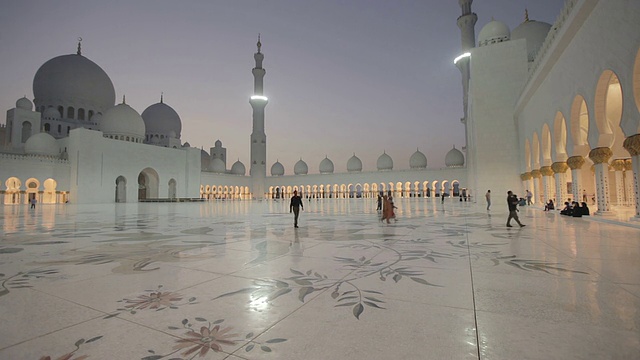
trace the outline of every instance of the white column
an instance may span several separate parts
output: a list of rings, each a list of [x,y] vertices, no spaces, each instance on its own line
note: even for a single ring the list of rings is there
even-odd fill
[[[626,205],[631,207],[635,206],[634,180],[633,165],[631,159],[625,159],[625,169],[624,174],[625,178],[624,183],[625,181],[625,189]]]
[[[540,170],[542,177],[544,189],[544,202],[547,203],[549,199],[553,199],[555,196],[555,188],[554,184],[553,171],[550,166],[543,166]],[[560,200],[556,199],[555,201],[557,204]]]
[[[564,162],[556,162],[552,164],[552,169],[555,175],[556,193],[556,199],[560,204],[568,199],[567,190],[567,182],[566,177],[567,179],[566,172],[569,166]]]
[[[536,200],[535,202],[539,203],[544,204],[544,200],[542,196],[541,185],[541,174],[539,170],[534,170],[531,172],[533,179],[533,191],[534,199]]]
[[[594,148],[589,154],[589,158],[594,162],[595,169],[597,200],[598,211],[594,213],[602,215],[611,214],[610,192],[608,175],[609,169],[608,161],[613,154],[612,150],[606,147]]]
[[[631,136],[626,139],[623,144],[624,148],[630,153],[631,157],[632,168],[633,174],[633,190],[635,202],[635,215],[632,220],[640,221],[640,134],[636,134]]]
[[[581,156],[573,156],[567,159],[567,164],[571,170],[572,180],[572,193],[574,200],[581,203],[584,186],[582,182],[582,171],[581,169],[585,162],[584,158]]]

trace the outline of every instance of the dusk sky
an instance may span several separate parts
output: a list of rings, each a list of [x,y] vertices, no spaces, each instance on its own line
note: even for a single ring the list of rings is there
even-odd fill
[[[461,13],[457,0],[329,0],[181,1],[155,0],[141,1],[87,0],[65,1],[0,0],[0,107],[3,112],[15,106],[15,101],[24,95],[33,100],[32,83],[35,73],[44,62],[56,56],[76,53],[77,37],[82,37],[82,54],[100,66],[113,81],[118,103],[126,94],[126,102],[140,113],[160,99],[160,93],[164,92],[164,102],[174,108],[182,119],[182,141],[208,151],[219,138],[227,149],[227,168],[239,158],[249,170],[249,141],[252,123],[252,111],[248,101],[253,89],[253,59],[258,33],[262,33],[262,51],[265,56],[265,95],[269,97],[265,118],[267,141],[267,173],[277,159],[285,166],[285,175],[292,175],[294,163],[302,157],[308,164],[310,173],[318,173],[319,162],[327,155],[334,163],[336,172],[345,172],[347,160],[355,153],[363,162],[363,171],[375,171],[377,157],[385,151],[394,159],[394,169],[409,169],[409,157],[419,148],[427,156],[429,168],[443,167],[445,154],[455,145],[459,150],[464,144],[461,77],[452,60],[461,53],[460,33],[455,21]],[[530,19],[553,24],[565,2],[561,0],[474,0],[473,10],[478,16],[475,36],[492,17],[505,22],[512,30],[524,20],[524,10],[528,7]]]

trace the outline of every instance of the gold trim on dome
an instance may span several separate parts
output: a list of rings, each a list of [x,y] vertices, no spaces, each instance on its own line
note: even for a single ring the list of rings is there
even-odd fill
[[[581,169],[585,162],[585,160],[583,156],[572,156],[567,159],[567,164],[571,170],[580,169]]]
[[[622,159],[616,159],[611,162],[611,167],[616,171],[623,171],[625,166],[625,161]]]
[[[555,174],[556,173],[565,173],[569,168],[566,162],[554,162],[551,166],[551,167]]]
[[[623,144],[623,147],[629,152],[631,156],[636,156],[640,155],[640,134],[636,134],[626,138]]]
[[[543,176],[553,176],[554,174],[554,172],[551,166],[544,166],[540,168],[540,171]]]
[[[589,158],[595,163],[593,164],[598,164],[607,163],[609,159],[613,156],[613,153],[611,149],[607,147],[600,147],[592,149],[589,153]]]
[[[541,178],[542,175],[541,174],[540,170],[532,170],[531,173],[532,177],[535,178]]]
[[[629,171],[633,170],[632,160],[630,159],[625,159],[624,162],[625,162],[624,167],[625,170]]]

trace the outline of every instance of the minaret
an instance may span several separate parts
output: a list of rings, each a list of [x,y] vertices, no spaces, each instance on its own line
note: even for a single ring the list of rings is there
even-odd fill
[[[253,110],[253,127],[251,137],[251,161],[250,174],[252,181],[251,191],[255,199],[263,199],[265,195],[266,161],[266,138],[264,122],[264,109],[268,102],[268,98],[263,95],[263,79],[266,72],[262,67],[262,63],[264,56],[261,52],[261,43],[259,34],[257,45],[257,51],[254,55],[255,62],[255,66],[252,70],[254,78],[254,92],[250,99],[250,103]]]
[[[454,61],[455,65],[458,67],[462,74],[463,96],[463,111],[464,115],[461,120],[465,125],[465,132],[468,113],[468,97],[470,73],[470,68],[469,66],[471,49],[475,47],[475,30],[474,28],[477,21],[477,15],[471,11],[471,5],[474,0],[458,0],[463,14],[457,19],[457,24],[461,31],[462,47],[461,54]]]

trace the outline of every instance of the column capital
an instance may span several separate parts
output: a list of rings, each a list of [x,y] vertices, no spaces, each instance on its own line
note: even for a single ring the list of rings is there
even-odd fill
[[[624,169],[628,171],[629,171],[633,170],[632,161],[631,159],[625,159],[624,162]]]
[[[565,173],[569,167],[568,166],[566,162],[554,162],[551,167],[554,173]]]
[[[609,159],[613,156],[613,153],[611,149],[607,147],[600,147],[592,149],[589,153],[589,158],[595,163],[593,164],[598,164],[607,163]]]
[[[531,173],[532,177],[535,178],[541,178],[542,174],[541,176],[541,171],[539,170],[532,170]]]
[[[567,164],[571,170],[581,169],[585,162],[585,160],[583,156],[572,156],[567,159]]]
[[[526,181],[531,179],[532,178],[531,173],[527,172],[528,173],[524,173],[520,174],[520,177],[522,181]]]
[[[544,176],[553,176],[554,174],[554,172],[551,166],[544,166],[540,168],[540,173]]]
[[[629,152],[631,156],[635,156],[640,155],[640,134],[636,134],[626,138],[623,144],[623,147]]]
[[[616,159],[611,162],[611,167],[616,171],[623,171],[625,167],[625,160],[623,159]]]

